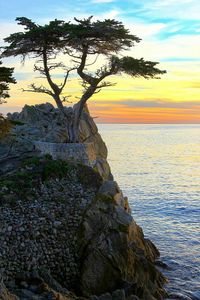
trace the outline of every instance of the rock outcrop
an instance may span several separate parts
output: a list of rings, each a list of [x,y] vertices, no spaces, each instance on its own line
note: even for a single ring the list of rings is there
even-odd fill
[[[165,295],[163,287],[165,279],[154,265],[155,259],[159,256],[159,252],[149,240],[145,239],[141,228],[136,224],[131,215],[128,200],[123,194],[116,182],[112,180],[109,166],[106,160],[107,154],[106,146],[99,135],[96,127],[91,117],[85,112],[82,118],[80,135],[83,142],[94,143],[96,159],[94,166],[84,165],[77,162],[52,158],[50,155],[43,155],[34,146],[34,142],[64,143],[67,139],[62,121],[58,126],[59,113],[49,104],[32,107],[26,106],[20,114],[9,115],[15,125],[9,136],[0,141],[0,164],[1,168],[0,181],[0,273],[4,280],[0,286],[0,300],[29,299],[78,299],[89,298],[93,300],[126,300],[143,299],[148,300],[163,299]]]
[[[12,153],[15,157],[17,153],[13,153],[14,148],[15,148],[19,156],[20,150],[23,155],[27,155],[35,149],[35,144],[32,142],[39,142],[40,146],[44,142],[43,148],[44,150],[46,145],[47,149],[51,147],[46,144],[61,144],[68,142],[67,127],[67,120],[51,103],[47,103],[34,106],[25,105],[21,112],[19,113],[8,114],[8,118],[13,121],[11,122],[15,125],[12,130],[12,139],[9,144],[7,140],[7,147],[4,154],[9,153],[11,157]],[[81,116],[79,133],[80,141],[87,146],[87,144],[92,144],[94,149],[95,162],[92,162],[93,168],[98,170],[98,171],[104,179],[112,179],[109,165],[107,161],[107,148],[99,133],[96,125],[87,111],[84,111]],[[72,108],[65,108],[66,115],[72,113]],[[13,143],[16,145],[12,148]],[[60,146],[58,150],[59,153]]]
[[[20,299],[16,296],[10,293],[6,287],[5,286],[3,282],[3,280],[0,276],[0,300],[16,300]]]
[[[124,290],[127,297],[135,294],[142,299],[162,299],[163,295],[162,285],[164,282],[164,278],[155,268],[153,264],[154,260],[158,253],[155,247],[145,240],[141,228],[137,225],[129,214],[122,207],[118,205],[113,197],[105,196],[98,192],[91,205],[87,210],[84,217],[78,240],[80,243],[80,252],[79,256],[84,258],[80,267],[81,271],[80,283],[82,292],[86,296],[93,294],[101,295],[102,293],[111,292],[120,288]]]

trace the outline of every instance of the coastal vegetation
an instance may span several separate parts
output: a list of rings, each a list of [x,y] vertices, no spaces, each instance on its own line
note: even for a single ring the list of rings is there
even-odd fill
[[[116,84],[108,80],[111,76],[119,74],[127,74],[134,78],[138,77],[142,77],[146,79],[157,78],[166,72],[157,68],[157,62],[147,61],[142,58],[138,59],[124,55],[125,51],[129,50],[142,40],[138,37],[130,33],[121,22],[115,20],[107,19],[103,21],[93,21],[91,17],[81,20],[75,18],[73,23],[55,19],[44,25],[39,25],[25,17],[19,17],[15,20],[24,27],[24,31],[12,34],[3,40],[10,45],[4,47],[2,57],[21,56],[23,61],[31,55],[35,60],[34,71],[38,71],[41,75],[45,77],[48,83],[48,87],[42,85],[38,86],[34,83],[25,91],[47,94],[53,98],[61,112],[65,115],[68,120],[68,133],[70,142],[79,142],[78,130],[80,121],[81,114],[87,101],[96,93],[102,89]],[[73,114],[67,115],[64,109],[63,102],[68,101],[67,97],[62,95],[64,89],[69,79],[70,75],[75,73],[81,80],[83,89],[83,93],[78,101],[73,107]],[[53,78],[53,72],[59,72],[63,71],[63,81],[58,85]],[[93,67],[100,57],[105,62],[99,67]],[[61,62],[59,62],[59,54],[65,55]],[[70,58],[70,64],[66,65],[63,61],[69,61]]]
[[[9,120],[5,118],[0,114],[0,139],[1,139],[6,136],[9,132],[11,128],[11,124]]]
[[[2,64],[1,60],[0,63],[0,104],[4,103],[9,96],[8,89],[9,91],[9,83],[16,83],[16,81],[13,76],[13,74],[14,68],[8,68],[4,66],[1,66]]]
[[[15,78],[14,80],[13,74],[14,68],[8,68],[4,66],[1,66],[2,64],[1,60],[0,62],[0,104],[5,103],[7,98],[9,97],[9,92],[8,94],[9,88],[9,84],[12,83],[16,83]],[[9,121],[3,117],[1,113],[0,114],[0,139],[4,137],[9,131],[11,127],[11,125]]]

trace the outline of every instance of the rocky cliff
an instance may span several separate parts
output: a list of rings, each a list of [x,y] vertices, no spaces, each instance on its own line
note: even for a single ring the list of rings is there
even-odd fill
[[[145,239],[142,230],[135,222],[131,216],[127,198],[123,196],[122,192],[112,177],[107,160],[107,150],[92,119],[87,112],[83,113],[80,129],[80,136],[83,143],[93,143],[93,155],[85,165],[73,151],[70,158],[63,160],[41,152],[34,142],[48,143],[48,147],[53,143],[65,143],[67,139],[64,122],[58,111],[49,104],[32,107],[27,106],[18,114],[8,115],[12,121],[13,127],[9,135],[0,141],[0,165],[1,169],[0,180],[0,267],[1,278],[0,293],[0,300],[23,299],[68,299],[89,298],[94,300],[157,299],[163,299],[165,293],[163,286],[165,279],[155,266],[154,261],[159,256],[159,252],[149,240]],[[83,146],[84,155],[88,153]],[[68,148],[66,153],[71,153]]]
[[[36,151],[35,146],[43,144],[43,150],[45,146],[49,148],[51,144],[56,144],[61,148],[61,144],[70,145],[68,143],[67,126],[67,121],[64,115],[57,109],[53,107],[50,103],[40,105],[32,106],[25,105],[25,106],[20,113],[8,114],[8,118],[13,121],[11,122],[15,125],[12,130],[12,137],[10,141],[7,139],[6,143],[7,147],[4,147],[4,153],[2,153],[3,147],[0,153],[1,156],[6,155],[8,152],[10,157],[14,156],[29,155],[28,153],[33,154],[31,152]],[[96,125],[86,109],[81,116],[79,131],[79,137],[81,142],[85,145],[92,144],[94,149],[95,161],[93,164],[93,168],[98,170],[98,171],[104,179],[112,179],[110,168],[107,162],[107,148],[99,133]],[[71,108],[66,107],[64,112],[68,115],[72,112]],[[77,149],[74,153],[76,156]]]

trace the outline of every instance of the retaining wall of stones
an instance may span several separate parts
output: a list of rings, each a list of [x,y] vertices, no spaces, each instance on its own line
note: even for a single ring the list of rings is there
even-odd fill
[[[70,161],[79,162],[85,165],[91,166],[92,167],[95,165],[96,161],[96,157],[94,145],[93,143],[84,143],[86,144],[80,143],[55,143],[45,142],[35,141],[34,144],[37,150],[41,151],[43,155],[47,154],[51,155],[53,159],[61,159],[66,161]]]

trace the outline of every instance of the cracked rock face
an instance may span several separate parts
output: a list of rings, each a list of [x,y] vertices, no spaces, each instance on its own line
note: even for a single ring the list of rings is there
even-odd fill
[[[153,264],[154,260],[159,254],[158,250],[152,244],[150,245],[144,238],[142,230],[134,221],[131,216],[124,209],[115,202],[114,197],[109,197],[98,193],[86,213],[80,230],[79,239],[81,245],[80,250],[84,258],[81,268],[81,288],[85,296],[92,294],[100,295],[106,292],[111,292],[119,287],[125,290],[127,294],[133,293],[144,299],[162,299],[163,295],[162,285],[165,281],[164,277],[155,268]]]

